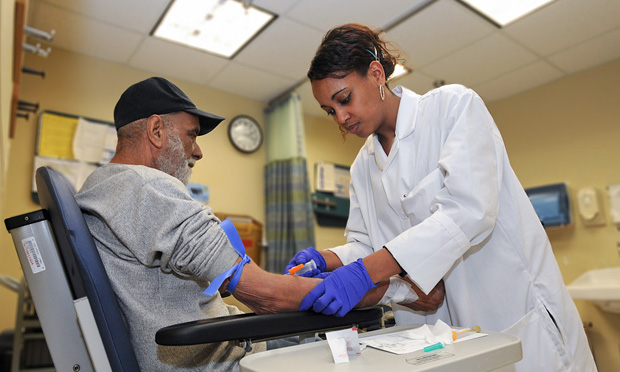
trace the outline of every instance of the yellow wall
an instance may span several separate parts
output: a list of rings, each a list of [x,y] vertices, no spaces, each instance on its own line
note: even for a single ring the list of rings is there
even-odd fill
[[[11,108],[13,85],[13,43],[14,13],[15,3],[12,1],[2,1],[0,4],[0,58],[3,62],[0,66],[0,201],[4,198],[6,180],[5,176],[8,161],[9,141],[10,114]],[[3,210],[3,203],[0,203],[0,216],[2,216]]]
[[[317,161],[321,161],[343,165],[350,166],[365,140],[353,135],[347,135],[344,143],[336,123],[330,118],[328,118],[326,113],[325,117],[305,116],[304,121],[305,126],[307,161],[312,190],[315,190],[314,166]],[[344,244],[344,228],[325,227],[317,225],[315,220],[315,241],[317,249],[324,249]]]
[[[150,73],[60,50],[53,50],[48,58],[26,55],[26,66],[46,71],[47,76],[44,80],[34,76],[23,76],[20,99],[40,103],[42,110],[52,110],[104,120],[113,121],[113,108],[120,94],[130,85],[151,75]],[[263,173],[265,153],[263,148],[253,154],[243,154],[235,150],[229,142],[227,133],[228,121],[224,121],[214,131],[198,140],[205,157],[196,164],[191,181],[209,185],[211,199],[209,205],[217,212],[251,215],[259,221],[264,222]],[[37,118],[31,116],[29,121],[19,119],[9,155],[7,197],[2,204],[3,218],[35,210],[41,208],[32,201],[30,196],[37,125]],[[215,113],[230,119],[238,114],[246,114],[256,118],[262,125],[264,118],[262,103],[185,82],[172,80],[201,108]],[[10,236],[3,227],[0,232],[0,274],[21,278],[21,270]],[[17,295],[0,285],[0,330],[13,327]]]
[[[587,270],[620,265],[620,256],[617,247],[620,237],[615,225],[610,221],[606,185],[620,184],[620,170],[615,163],[620,157],[620,59],[612,62],[495,103],[488,105],[505,141],[511,164],[525,188],[560,182],[568,183],[572,206],[574,224],[569,227],[547,231],[565,282],[570,283]],[[583,321],[592,326],[586,327],[600,372],[620,370],[620,315],[605,313],[589,302],[576,301]],[[351,164],[363,140],[349,136],[343,145],[336,126],[329,118],[306,118],[308,165],[320,160]],[[586,186],[595,187],[601,196],[606,222],[602,226],[586,227],[578,215],[574,203],[578,189]],[[317,227],[317,247],[324,249],[344,242],[342,229]],[[325,155],[325,148],[335,152]]]
[[[620,158],[620,148],[614,141],[620,137],[620,104],[620,60],[589,70],[490,105],[490,109],[502,131],[513,167],[525,187],[562,181],[569,185],[573,200],[577,190],[584,186],[593,186],[603,193],[606,185],[620,183],[620,173],[614,167],[616,159]],[[40,103],[43,108],[111,121],[113,107],[118,97],[127,86],[151,75],[146,72],[55,49],[47,59],[26,55],[28,67],[45,70],[48,78],[24,77],[21,98]],[[237,153],[228,142],[226,121],[212,133],[199,139],[205,158],[196,167],[192,181],[209,184],[211,193],[211,206],[217,211],[250,215],[263,222],[263,184],[264,148],[251,155]],[[607,216],[607,223],[599,227],[585,227],[575,214],[575,224],[571,227],[548,232],[566,282],[570,282],[587,269],[620,265],[616,244],[620,237]],[[7,197],[0,206],[4,218],[39,208],[30,200],[30,192],[37,120],[18,121],[16,135],[10,146],[8,169]],[[343,144],[336,125],[329,119],[305,116],[308,163],[313,181],[313,164],[319,160],[349,165],[364,141],[350,135]],[[591,334],[600,371],[615,371],[620,365],[619,346],[620,316],[604,313],[591,304],[579,302],[578,307],[584,321],[592,322]],[[262,124],[264,104],[182,81],[175,81],[200,107],[229,118],[239,114],[250,114]],[[0,234],[0,274],[21,278],[21,272],[9,234],[3,228]],[[0,330],[13,327],[17,295],[0,286]],[[322,249],[343,243],[343,229],[316,227],[317,248]],[[1,74],[0,87],[5,92],[7,82]],[[606,213],[610,209],[604,197]]]
[[[570,227],[547,231],[565,282],[569,283],[587,270],[620,265],[620,257],[616,245],[620,237],[615,225],[610,221],[606,186],[620,183],[620,169],[617,164],[620,154],[620,59],[601,66],[569,77],[490,105],[489,108],[502,133],[512,165],[525,188],[559,182],[566,182],[569,189],[575,223]],[[576,301],[583,321],[592,323],[590,334],[595,355],[600,371],[620,371],[620,314],[603,313],[599,308],[585,301]],[[603,226],[586,227],[580,218],[575,207],[576,192],[586,186],[595,187],[602,196],[606,222]]]
[[[46,58],[26,55],[26,66],[46,71],[46,79],[28,75],[23,76],[20,99],[41,103],[42,110],[53,110],[113,122],[113,108],[120,94],[131,84],[152,75],[147,72],[57,49]],[[250,215],[264,224],[264,205],[263,172],[265,160],[264,146],[254,154],[244,154],[234,150],[228,139],[227,131],[228,121],[224,121],[212,133],[198,138],[204,157],[195,167],[191,181],[209,185],[211,198],[209,205],[217,212]],[[28,121],[19,119],[9,155],[7,197],[0,205],[4,218],[35,210],[41,208],[32,201],[30,194],[36,138],[37,118],[33,117]],[[313,178],[313,164],[320,160],[346,165],[351,163],[364,140],[351,137],[343,144],[337,127],[333,121],[321,118],[305,117],[308,144],[308,164]],[[201,108],[215,113],[230,119],[239,114],[248,114],[264,124],[263,108],[265,104],[182,81],[171,79]],[[3,228],[0,232],[0,274],[21,279],[21,269],[9,234]],[[17,297],[15,293],[0,286],[0,330],[13,327]],[[343,229],[317,227],[317,247],[326,248],[343,243]],[[312,143],[320,144],[319,148],[313,148]]]

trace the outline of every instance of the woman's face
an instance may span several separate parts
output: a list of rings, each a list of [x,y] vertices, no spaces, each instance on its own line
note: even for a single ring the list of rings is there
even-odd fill
[[[341,128],[360,137],[366,137],[377,131],[382,124],[384,116],[381,110],[381,101],[379,89],[380,82],[369,71],[368,76],[361,76],[355,71],[342,78],[327,78],[320,80],[316,80],[311,83],[314,97],[320,105],[335,121]]]

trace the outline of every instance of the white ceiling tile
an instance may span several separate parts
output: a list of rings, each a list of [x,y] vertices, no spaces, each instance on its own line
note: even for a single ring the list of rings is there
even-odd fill
[[[435,80],[434,78],[427,75],[418,71],[414,71],[413,73],[402,77],[393,81],[389,83],[390,88],[394,88],[399,85],[411,90],[418,94],[424,94],[434,88],[433,83]]]
[[[258,7],[276,14],[279,15],[284,15],[301,0],[256,0],[252,3]]]
[[[602,64],[615,59],[620,58],[620,28],[613,31],[597,37],[549,57],[548,60],[567,72],[572,73],[588,68]],[[614,45],[619,47],[609,47]]]
[[[126,29],[145,33],[149,33],[152,29],[165,10],[170,1],[168,0],[45,0],[46,2],[87,17]]]
[[[293,79],[289,79],[234,62],[231,62],[209,82],[208,86],[230,93],[262,102],[268,102],[284,92],[296,83]],[[249,80],[253,84],[247,84]]]
[[[535,60],[536,56],[522,47],[500,34],[493,34],[436,62],[424,67],[421,71],[431,76],[435,76],[444,80],[448,83],[458,83],[471,86],[490,80]]]
[[[504,29],[505,33],[537,53],[546,56],[570,47],[617,27],[620,21],[620,1],[616,0],[558,0],[534,13],[515,22]]]
[[[414,68],[423,66],[460,49],[469,44],[496,31],[495,27],[468,9],[453,0],[441,0],[436,2],[387,32],[388,39],[396,44],[400,50],[408,51],[406,65]]]
[[[302,0],[288,12],[288,16],[297,21],[325,31],[346,23],[360,23],[373,28],[377,28],[382,27],[423,4],[429,0],[383,0],[379,2],[375,0]]]
[[[506,98],[515,94],[520,93],[546,83],[556,80],[564,75],[561,71],[547,63],[542,61],[537,61],[517,70],[503,75],[490,81],[472,87],[487,103]]]
[[[146,37],[129,62],[133,67],[177,78],[198,84],[204,84],[212,78],[230,62],[228,60],[190,48],[152,37]]]
[[[299,80],[304,77],[323,35],[319,32],[306,26],[297,23],[283,16],[275,21],[233,59],[234,61],[295,80]]]
[[[392,41],[406,59],[407,65],[414,68],[414,73],[393,82],[389,86],[403,85],[419,93],[424,93],[433,88],[433,81],[441,79],[449,83],[461,83],[481,89],[485,99],[503,97],[554,79],[559,72],[571,73],[592,67],[620,57],[620,0],[558,0],[502,29],[496,28],[481,17],[455,0],[254,0],[255,5],[279,15],[278,19],[254,40],[231,61],[172,43],[150,38],[149,34],[170,0],[29,0],[29,25],[47,32],[56,29],[56,39],[50,43],[39,41],[43,45],[130,65],[159,75],[189,81],[266,102],[303,82],[310,62],[324,34],[330,29],[345,23],[358,22],[373,28],[388,28],[386,39]],[[318,115],[324,115],[315,103],[309,85],[300,86],[304,107]]]
[[[31,12],[29,26],[46,31],[53,29],[57,32],[53,41],[49,44],[52,48],[56,47],[106,60],[125,63],[139,43],[142,37],[139,33],[124,30],[99,21],[94,20],[47,3],[39,2],[36,8]]]

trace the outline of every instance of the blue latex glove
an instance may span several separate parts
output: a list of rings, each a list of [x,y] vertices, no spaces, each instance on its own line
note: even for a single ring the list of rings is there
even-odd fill
[[[315,278],[324,279],[332,274],[332,272],[322,272],[320,273],[319,273],[312,278]],[[303,274],[302,275],[303,277]]]
[[[364,296],[368,291],[376,286],[371,280],[361,258],[348,265],[340,267],[335,270],[312,290],[301,302],[300,311],[304,311],[310,309],[328,315],[334,314],[339,317],[343,316],[351,310]]]
[[[297,253],[285,268],[285,274],[289,272],[290,269],[300,264],[304,264],[312,260],[316,263],[317,268],[304,273],[299,276],[308,277],[315,277],[326,270],[326,263],[323,257],[315,248],[309,247]]]

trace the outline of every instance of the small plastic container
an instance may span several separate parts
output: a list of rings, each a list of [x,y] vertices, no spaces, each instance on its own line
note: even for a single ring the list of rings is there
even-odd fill
[[[307,272],[317,268],[317,266],[314,260],[311,260],[305,264],[300,264],[290,269],[289,272],[290,275],[301,275]]]

